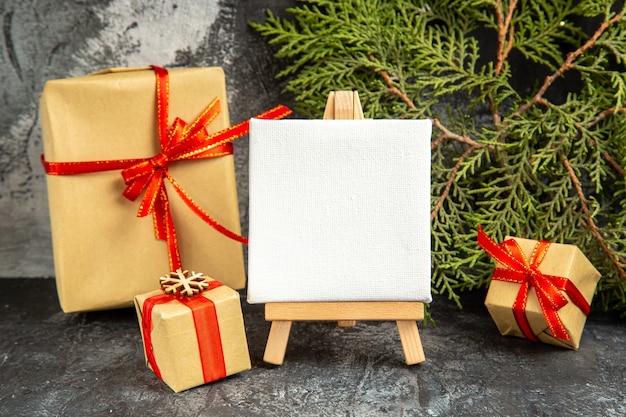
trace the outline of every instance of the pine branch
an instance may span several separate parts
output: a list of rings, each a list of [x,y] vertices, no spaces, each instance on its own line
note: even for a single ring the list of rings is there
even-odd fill
[[[599,113],[592,123],[590,123],[589,127],[592,127],[609,117],[616,114],[626,114],[626,108],[620,108],[612,107],[610,108],[605,110]]]
[[[615,266],[622,278],[626,279],[626,271],[623,269],[622,264],[626,265],[626,260],[616,255],[614,251],[609,248],[601,233],[599,232],[587,205],[585,201],[585,196],[580,182],[568,160],[564,158],[563,163],[567,170],[578,195],[581,205],[581,207],[586,217],[586,225],[590,230],[592,234],[598,242],[606,255]]]
[[[450,174],[448,179],[444,190],[431,213],[430,217],[431,223],[438,212],[442,207],[449,194],[450,190],[455,179],[458,171],[461,166],[465,160],[476,148],[474,147],[469,147],[458,159],[454,167],[450,170]]]
[[[626,25],[623,2],[588,0],[379,0],[334,2],[326,0],[302,0],[303,5],[289,10],[290,20],[269,15],[266,23],[254,27],[279,48],[277,56],[288,61],[279,76],[288,78],[287,91],[294,93],[300,113],[313,117],[320,116],[329,90],[350,89],[359,91],[366,117],[387,118],[428,118],[433,122],[431,201],[431,232],[433,244],[433,291],[459,303],[458,292],[484,286],[489,282],[490,264],[474,243],[475,225],[480,223],[497,239],[507,234],[579,245],[601,273],[598,301],[603,307],[626,312],[626,232],[626,117]],[[556,91],[556,81],[566,75],[575,80]],[[549,76],[535,79],[534,74],[547,71]],[[596,26],[589,35],[582,28]],[[524,92],[535,84],[534,92]],[[494,43],[485,39],[491,33]]]
[[[469,145],[471,148],[478,149],[484,146],[483,145],[473,140],[467,135],[459,135],[449,130],[436,118],[431,118],[433,126],[442,132],[442,135],[439,140],[432,143],[436,146],[442,142],[442,140],[452,140]],[[410,110],[417,110],[416,106],[406,93],[403,92],[394,85],[387,71],[381,69],[379,73],[382,79],[384,80],[388,87],[389,92],[399,97],[407,106]],[[374,60],[374,56],[370,56],[370,59]]]
[[[460,143],[471,145],[458,159],[454,166],[451,170],[444,190],[431,213],[430,218],[432,221],[440,210],[449,194],[451,186],[455,179],[459,169],[467,157],[475,150],[484,146],[473,140],[467,135],[462,136],[452,132],[448,129],[436,118],[431,119],[433,126],[442,132],[441,136],[430,145],[432,150],[441,144],[446,140],[454,140]],[[386,71],[382,70],[378,72],[388,86],[388,91],[397,96],[412,110],[416,110],[417,108],[407,95],[396,87]],[[375,59],[371,55],[370,59]]]
[[[516,115],[520,115],[536,104],[545,102],[544,95],[554,81],[572,68],[575,60],[588,50],[592,48],[603,33],[612,25],[620,21],[623,16],[623,12],[620,12],[610,19],[603,22],[587,42],[574,51],[567,54],[567,58],[559,68],[552,74],[546,77],[543,84],[532,98],[530,101],[520,106],[515,112]]]
[[[514,41],[514,28],[511,24],[513,14],[517,6],[518,0],[512,0],[508,7],[506,18],[503,17],[503,13],[501,0],[496,0],[495,10],[496,14],[498,29],[498,45],[497,60],[495,68],[495,75],[499,76],[502,70],[502,68],[507,58],[513,47]],[[506,40],[508,33],[508,40]]]
[[[387,85],[390,93],[395,95],[399,97],[411,110],[417,110],[416,106],[411,99],[394,85],[392,80],[387,71],[383,70],[380,70],[379,73]],[[374,61],[375,59],[373,55],[369,55],[370,60]]]
[[[616,114],[626,114],[626,108],[620,108],[612,107],[599,113],[597,117],[589,124],[589,128],[591,128],[607,118]],[[626,177],[626,170],[618,164],[612,156],[606,150],[601,153],[605,159],[621,176]],[[596,142],[591,138],[592,145],[597,146]]]
[[[507,58],[513,47],[514,41],[514,28],[511,24],[513,13],[517,5],[517,0],[513,0],[509,5],[506,19],[503,15],[502,0],[496,0],[495,9],[497,22],[498,40],[498,44],[497,59],[494,72],[496,77],[500,75]],[[490,109],[492,113],[493,122],[496,127],[500,124],[501,120],[498,107],[492,95],[490,93],[489,98]]]

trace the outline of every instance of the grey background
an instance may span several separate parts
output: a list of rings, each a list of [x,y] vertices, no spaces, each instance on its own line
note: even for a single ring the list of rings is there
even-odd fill
[[[0,277],[48,277],[54,274],[45,181],[45,175],[39,161],[42,150],[40,123],[38,116],[38,96],[47,80],[85,75],[108,67],[143,66],[153,64],[168,67],[222,66],[226,74],[231,123],[236,123],[280,103],[290,105],[290,98],[279,94],[284,85],[273,77],[279,70],[279,62],[272,57],[271,47],[248,25],[249,21],[263,22],[267,7],[279,13],[296,2],[287,0],[248,1],[244,0],[205,1],[173,0],[158,1],[130,0],[0,0],[1,33],[0,39]],[[244,233],[247,225],[247,138],[236,141],[235,148],[241,216]]]

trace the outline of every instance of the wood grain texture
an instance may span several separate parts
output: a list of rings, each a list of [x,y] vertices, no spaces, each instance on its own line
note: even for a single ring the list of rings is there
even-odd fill
[[[283,320],[279,320],[272,322],[267,342],[263,359],[265,362],[277,365],[281,365],[283,362],[288,341],[292,323],[291,321]]]
[[[411,365],[423,362],[426,360],[416,322],[411,320],[399,320],[396,321],[399,334],[405,356],[406,364]]]
[[[424,320],[424,305],[420,302],[296,302],[292,303],[286,302],[284,303],[269,303],[265,304],[266,320],[321,321],[357,320],[385,321],[390,320]]]

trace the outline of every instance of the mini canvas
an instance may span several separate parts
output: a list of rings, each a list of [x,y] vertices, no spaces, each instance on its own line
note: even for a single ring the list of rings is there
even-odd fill
[[[253,119],[250,126],[250,201],[248,299],[249,303],[335,301],[431,301],[430,216],[430,143],[432,124],[427,120],[294,120],[272,121]]]

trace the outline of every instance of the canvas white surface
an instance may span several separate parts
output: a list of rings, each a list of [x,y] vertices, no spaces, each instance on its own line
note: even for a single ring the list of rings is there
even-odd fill
[[[427,120],[285,120],[277,121],[253,119],[250,125],[250,138],[248,299],[249,303],[325,301],[431,301],[430,212],[430,143],[432,124]]]

